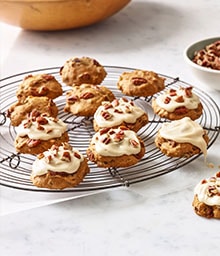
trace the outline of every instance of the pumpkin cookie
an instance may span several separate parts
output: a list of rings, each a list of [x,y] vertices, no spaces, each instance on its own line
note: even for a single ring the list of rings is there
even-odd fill
[[[51,117],[46,114],[41,114],[37,111],[33,111],[27,119],[22,121],[20,125],[17,128],[17,135],[15,139],[15,147],[17,152],[21,153],[34,154],[38,154],[44,152],[54,144],[60,145],[63,142],[68,142],[68,138],[67,127],[65,123],[61,120],[56,118]]]
[[[141,128],[148,123],[148,116],[146,112],[142,109],[134,104],[134,101],[126,99],[127,98],[119,98],[121,99],[116,99],[111,102],[110,101],[106,101],[102,102],[102,104],[96,111],[94,115],[94,130],[97,131],[103,128],[107,127],[112,128],[110,127],[115,128],[119,126],[125,126],[130,129],[136,132]]]
[[[55,79],[55,77],[49,74],[39,74],[35,75],[29,75],[24,78],[23,81],[18,88],[16,95],[19,101],[22,102],[29,96],[36,96],[40,97],[42,96],[46,96],[51,99],[54,99],[63,94],[61,93],[63,93],[61,84]]]
[[[42,113],[46,113],[50,116],[55,117],[57,117],[58,113],[58,109],[56,105],[52,100],[47,97],[38,97],[28,96],[23,102],[19,102],[19,101],[10,106],[7,113],[7,117],[9,117],[11,121],[11,125],[14,126],[18,126],[23,120],[27,118],[30,113],[30,112],[35,111]]]
[[[87,173],[89,173],[89,168],[87,163],[87,159],[77,150],[73,148],[67,143],[63,143],[60,146],[54,145],[46,151],[38,155],[36,159],[33,164],[31,176],[31,180],[35,186],[43,188],[56,189],[63,189],[69,187],[73,187],[79,184],[84,178]]]
[[[79,86],[74,86],[71,91],[67,92],[66,97],[66,104],[64,108],[64,112],[69,112],[77,116],[93,116],[98,107],[102,104],[103,101],[112,101],[115,97],[113,93],[107,88],[103,86],[94,85],[90,84],[83,84]]]
[[[145,152],[145,147],[143,141],[137,136],[135,132],[121,126],[121,127],[113,129],[114,128],[104,128],[100,130],[93,137],[87,150],[87,153],[89,160],[95,163],[99,166],[108,168],[113,167],[126,167],[134,165],[144,156]]]
[[[141,97],[142,96],[144,97],[151,96],[156,93],[164,89],[165,85],[164,86],[164,81],[165,79],[157,75],[155,72],[151,71],[138,70],[134,70],[134,71],[122,73],[117,84],[119,90],[121,90],[123,94],[130,96],[137,96]]]
[[[184,117],[189,117],[193,120],[197,119],[202,115],[203,107],[198,96],[192,92],[193,88],[194,87],[189,87],[185,88],[181,87],[178,89],[170,89],[165,92],[152,100],[152,105],[154,112],[160,116],[161,117],[166,118],[170,120],[176,120],[180,119]]]
[[[200,183],[198,183],[194,190],[194,196],[193,203],[192,203],[195,213],[200,216],[208,218],[215,218],[220,219],[220,172],[219,172],[214,175],[214,176],[207,179],[203,179]]]
[[[93,84],[97,85],[102,83],[107,74],[104,68],[99,62],[94,59],[87,57],[83,57],[81,58],[71,58],[65,62],[64,66],[62,66],[60,70],[60,74],[64,83],[70,86],[76,85],[80,85],[85,83],[89,84]]]
[[[192,120],[188,117],[183,118],[183,119],[170,122],[166,122],[162,124],[162,126],[159,130],[155,139],[155,143],[158,148],[166,155],[170,157],[183,157],[188,158],[196,154],[203,153],[206,158],[207,152],[207,145],[209,140],[208,136],[205,131],[199,124]]]

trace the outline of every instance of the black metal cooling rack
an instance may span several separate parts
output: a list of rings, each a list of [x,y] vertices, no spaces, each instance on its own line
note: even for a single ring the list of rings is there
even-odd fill
[[[77,117],[63,111],[65,103],[65,92],[71,89],[63,84],[59,75],[59,67],[48,68],[30,71],[8,77],[4,79],[0,80],[1,103],[0,114],[0,127],[1,131],[0,140],[0,184],[7,187],[31,191],[50,192],[60,192],[60,190],[51,190],[34,187],[30,180],[30,176],[32,165],[35,157],[31,155],[21,154],[16,153],[14,147],[14,141],[16,134],[16,128],[10,125],[10,121],[6,117],[6,112],[10,105],[17,101],[15,93],[18,86],[26,75],[31,74],[46,73],[54,75],[57,80],[63,85],[64,95],[54,100],[59,109],[59,117],[68,124],[68,128],[70,144],[85,155],[90,140],[94,133],[92,126],[92,118]],[[99,168],[94,164],[89,162],[90,172],[85,178],[77,187],[64,189],[62,192],[73,192],[88,191],[112,188],[122,186],[127,186],[163,175],[173,171],[190,163],[201,155],[197,155],[187,159],[183,158],[170,158],[164,155],[155,147],[154,140],[156,134],[162,123],[166,121],[153,113],[151,106],[152,97],[144,98],[138,97],[134,99],[136,104],[145,109],[149,117],[150,122],[137,133],[144,142],[146,149],[146,153],[139,163],[134,166],[125,168]],[[215,142],[220,132],[220,109],[210,96],[198,88],[194,87],[194,91],[200,98],[204,107],[203,114],[197,121],[206,129],[210,140],[208,145],[208,149]],[[116,86],[119,75],[123,72],[135,70],[131,68],[105,66],[106,70],[108,74],[103,83],[106,86],[114,93],[117,98],[123,96]],[[166,87],[174,88],[191,86],[178,78],[174,78],[160,74],[159,75],[165,78]]]

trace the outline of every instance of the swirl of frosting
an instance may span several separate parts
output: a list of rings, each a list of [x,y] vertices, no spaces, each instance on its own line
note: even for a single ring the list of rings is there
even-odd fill
[[[192,93],[192,87],[182,88],[181,86],[179,89],[175,90],[176,89],[171,89],[160,95],[156,98],[156,101],[157,105],[166,110],[169,112],[173,112],[176,109],[183,106],[187,108],[188,109],[196,109],[198,106],[200,102],[200,100],[198,96],[196,94]]]
[[[170,122],[167,122],[163,123],[161,128],[159,132],[162,138],[173,140],[179,143],[190,143],[195,146],[199,148],[203,153],[206,157],[207,151],[207,144],[203,137],[204,133],[203,129],[199,124],[192,120],[188,117],[184,117],[184,118]]]
[[[135,105],[133,101],[129,101],[125,98],[122,98],[118,99],[113,100],[115,101],[110,102],[106,101],[102,103],[102,104],[96,111],[94,115],[94,118],[96,122],[99,127],[114,127],[119,125],[123,123],[123,122],[130,123],[135,123],[137,119],[145,113],[144,110],[139,107]]]
[[[46,174],[50,169],[50,171],[59,172],[64,172],[69,174],[74,173],[77,171],[80,166],[80,165],[84,158],[83,156],[78,150],[74,149],[69,145],[65,143],[59,147],[54,145],[49,149],[43,153],[38,155],[38,157],[34,162],[32,168],[32,176],[40,176]]]
[[[91,145],[95,145],[95,149],[97,153],[103,156],[115,156],[128,155],[137,154],[140,152],[141,148],[140,142],[135,132],[127,129],[123,127],[124,128],[120,127],[116,129],[104,128],[102,129],[94,135],[91,141]]]
[[[216,175],[207,179],[202,180],[201,182],[197,184],[194,190],[194,195],[195,193],[198,197],[198,199],[199,201],[211,206],[215,205],[220,206],[220,172],[219,172],[215,174]]]
[[[37,139],[43,140],[47,140],[60,137],[63,133],[67,131],[67,126],[62,120],[51,117],[45,115],[41,115],[34,118],[30,118],[27,120],[23,120],[21,124],[17,127],[17,135],[21,137],[27,136],[31,139],[32,139],[38,140]]]

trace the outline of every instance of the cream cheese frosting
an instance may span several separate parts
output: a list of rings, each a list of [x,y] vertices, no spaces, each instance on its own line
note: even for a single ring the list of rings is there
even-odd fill
[[[138,138],[135,132],[127,129],[119,127],[120,128],[115,129],[111,129],[105,128],[102,129],[94,135],[90,143],[95,145],[95,149],[97,153],[103,156],[115,156],[128,155],[137,154],[141,151],[141,146]]]
[[[43,140],[47,140],[60,137],[63,133],[67,131],[67,126],[62,120],[44,115],[42,115],[35,117],[36,118],[31,117],[27,120],[23,120],[21,124],[18,126],[17,131],[17,135],[21,137],[27,136],[31,139],[38,140],[38,139]]]
[[[204,133],[203,129],[199,124],[192,120],[188,117],[184,117],[184,118],[170,122],[167,122],[163,123],[161,128],[159,131],[161,137],[175,141],[179,143],[190,143],[195,146],[199,148],[203,153],[206,157],[207,153],[207,144],[203,137]]]
[[[64,144],[60,146],[53,146],[48,150],[38,156],[38,157],[34,162],[32,168],[32,177],[44,175],[45,174],[49,171],[60,172],[64,172],[68,174],[71,174],[76,172],[79,168],[81,163],[84,159],[83,155],[77,150],[73,148],[66,144]]]
[[[178,89],[171,89],[160,95],[156,98],[156,101],[157,105],[166,110],[169,112],[173,112],[176,109],[180,107],[185,107],[188,109],[196,109],[198,106],[200,102],[200,100],[198,96],[192,92],[192,87],[189,87],[185,88],[181,87]]]
[[[195,193],[198,197],[198,199],[199,201],[211,206],[215,205],[220,206],[220,172],[219,172],[215,174],[216,175],[207,179],[202,180],[199,184],[197,184],[194,190],[194,195]]]
[[[123,122],[130,123],[135,123],[137,119],[145,113],[144,110],[139,107],[135,105],[133,101],[130,101],[125,98],[121,98],[119,99],[115,99],[114,101],[110,102],[107,101],[103,102],[101,106],[97,109],[94,115],[94,119],[99,127],[114,127],[119,125],[123,123]]]

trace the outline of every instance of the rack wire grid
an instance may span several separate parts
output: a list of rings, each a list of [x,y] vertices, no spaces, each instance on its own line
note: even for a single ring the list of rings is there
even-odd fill
[[[122,97],[135,100],[135,104],[142,108],[148,113],[149,119],[149,123],[139,130],[138,134],[144,142],[146,149],[145,156],[136,165],[125,168],[102,168],[98,167],[93,163],[89,162],[90,172],[78,186],[61,190],[52,190],[34,187],[30,180],[31,169],[35,156],[27,154],[20,154],[14,151],[14,141],[16,134],[16,127],[11,126],[10,121],[6,116],[7,111],[10,105],[17,101],[15,93],[19,85],[25,76],[31,74],[47,73],[53,75],[63,86],[63,95],[54,100],[59,110],[59,117],[68,124],[69,141],[72,146],[76,148],[85,156],[90,140],[94,133],[92,122],[92,118],[78,117],[63,111],[66,99],[64,94],[72,88],[62,83],[59,73],[60,67],[43,68],[14,75],[0,80],[1,99],[0,120],[1,131],[0,140],[0,184],[7,187],[24,190],[46,192],[73,192],[88,191],[112,188],[122,186],[128,186],[132,184],[145,181],[166,174],[186,165],[200,156],[201,154],[188,158],[171,158],[166,156],[155,146],[154,139],[162,123],[168,120],[161,118],[154,114],[151,105],[152,98],[163,92],[160,92],[148,98],[138,97],[128,97],[122,94],[117,88],[117,82],[120,75],[124,72],[129,72],[135,69],[130,68],[111,66],[104,66],[108,74],[102,84],[107,87],[114,93],[117,98]],[[220,131],[220,111],[218,106],[208,94],[193,86],[193,91],[199,96],[203,106],[203,115],[196,121],[206,130],[209,137],[208,149],[214,143],[218,136]],[[165,84],[166,88],[175,88],[192,86],[187,83],[182,81],[178,78],[174,78],[167,75],[157,74],[165,78]]]

